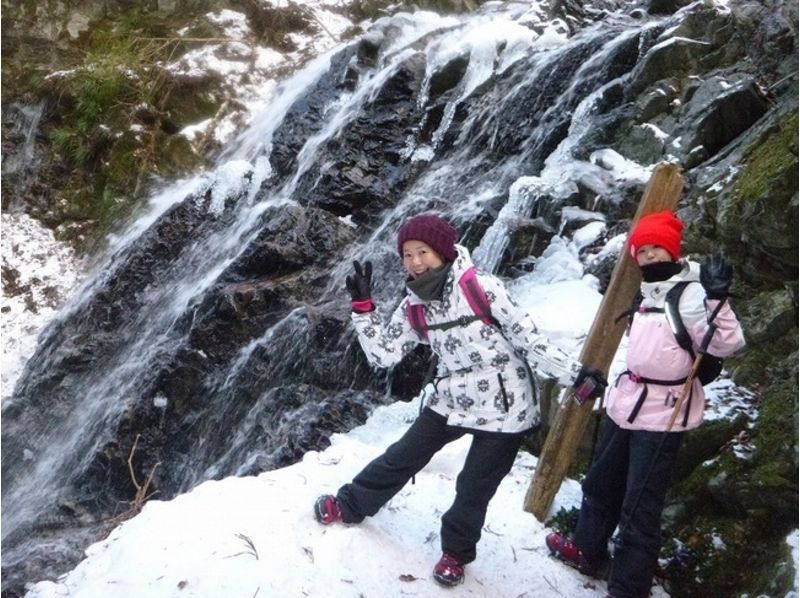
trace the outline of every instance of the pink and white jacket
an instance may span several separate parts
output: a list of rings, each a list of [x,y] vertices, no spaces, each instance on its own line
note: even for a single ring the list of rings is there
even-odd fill
[[[612,380],[607,402],[607,413],[618,426],[627,429],[657,431],[666,431],[675,404],[685,384],[665,385],[643,382],[640,378],[665,381],[685,379],[691,369],[693,360],[688,352],[680,347],[664,313],[639,311],[635,313],[629,331],[629,340],[626,356],[627,372]],[[680,314],[696,351],[708,330],[707,320],[720,301],[705,298],[705,290],[699,282],[699,263],[684,261],[682,271],[665,281],[641,283],[642,308],[664,308],[666,294],[677,282],[686,281],[697,283],[687,285],[681,296],[679,304]],[[727,301],[715,317],[716,330],[706,352],[719,357],[727,357],[743,347],[745,343],[740,323]],[[700,380],[695,379],[691,391],[673,425],[672,431],[682,431],[698,427],[703,419],[705,396]],[[647,393],[637,414],[633,417],[636,405],[643,393]]]

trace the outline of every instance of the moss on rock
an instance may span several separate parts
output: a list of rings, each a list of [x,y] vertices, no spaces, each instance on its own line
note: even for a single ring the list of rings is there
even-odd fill
[[[674,470],[673,477],[676,481],[684,479],[701,464],[719,454],[720,449],[746,427],[748,422],[746,416],[740,416],[732,420],[724,419],[708,422],[699,428],[686,435]]]
[[[796,109],[789,114],[757,145],[745,157],[740,170],[718,199],[719,205],[717,219],[719,237],[727,253],[740,263],[746,280],[752,284],[774,286],[776,281],[797,279],[798,214],[797,194],[798,146],[797,140],[798,114]],[[775,214],[783,215],[776,219]]]
[[[663,555],[671,563],[667,568],[668,587],[672,596],[704,596],[706,588],[713,588],[721,595],[739,595],[743,593],[782,595],[793,588],[793,571],[786,553],[786,537],[797,525],[798,462],[797,455],[797,350],[784,359],[772,359],[773,381],[763,388],[758,417],[744,443],[736,452],[730,445],[715,458],[702,464],[672,487],[665,512],[666,534],[676,540],[664,547]]]

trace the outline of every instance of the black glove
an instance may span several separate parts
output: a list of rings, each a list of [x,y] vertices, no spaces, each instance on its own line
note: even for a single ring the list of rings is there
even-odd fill
[[[729,296],[729,288],[731,284],[733,275],[733,267],[723,256],[718,254],[711,257],[705,260],[700,269],[700,281],[706,292],[706,296],[710,299],[722,300]]]
[[[357,302],[363,301],[371,299],[371,287],[372,265],[370,261],[366,261],[362,270],[362,266],[358,261],[354,261],[353,266],[356,273],[352,276],[346,276],[346,286],[352,297],[352,301]]]
[[[576,401],[581,405],[588,400],[593,400],[603,395],[608,384],[607,380],[601,371],[583,364],[573,384],[573,388]]]

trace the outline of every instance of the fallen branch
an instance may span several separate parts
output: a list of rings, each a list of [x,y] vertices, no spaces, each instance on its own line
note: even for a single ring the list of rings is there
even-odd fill
[[[130,508],[110,520],[112,525],[116,525],[125,520],[139,513],[148,499],[158,492],[157,490],[148,494],[156,469],[162,462],[156,462],[143,484],[139,484],[134,471],[132,460],[141,435],[137,434],[127,460],[128,467],[131,480],[136,490],[133,500],[129,501]]]
[[[133,445],[129,454],[128,465],[131,479],[136,489],[136,493],[132,502],[132,509],[138,513],[141,509],[143,505],[155,492],[148,495],[147,493],[152,481],[156,469],[161,463],[160,461],[155,463],[143,486],[137,482],[132,462],[133,456],[137,446],[141,434],[137,434]]]

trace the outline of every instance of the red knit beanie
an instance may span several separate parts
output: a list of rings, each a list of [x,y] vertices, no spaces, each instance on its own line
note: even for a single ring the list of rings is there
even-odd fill
[[[406,241],[413,240],[422,241],[431,247],[445,262],[453,262],[458,255],[454,244],[458,239],[458,233],[452,225],[440,217],[433,214],[421,214],[408,219],[401,227],[398,233],[397,244],[398,253],[403,257],[403,245]]]
[[[628,239],[628,244],[631,257],[635,260],[639,248],[645,245],[652,244],[664,248],[676,262],[680,257],[680,252],[683,224],[671,211],[666,210],[644,216],[637,222]]]

